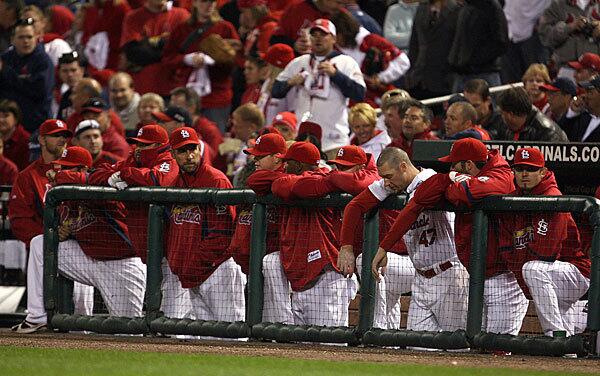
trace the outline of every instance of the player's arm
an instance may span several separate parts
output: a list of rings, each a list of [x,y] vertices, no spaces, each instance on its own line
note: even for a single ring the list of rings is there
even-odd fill
[[[292,187],[302,176],[285,174],[284,176],[280,177],[273,182],[272,186],[272,190],[273,194],[282,199],[286,201],[291,200],[296,197],[292,192]]]
[[[471,206],[479,200],[489,196],[504,194],[513,190],[508,181],[503,181],[493,177],[484,177],[477,178],[462,174],[451,172],[449,175],[453,183],[448,186],[446,193],[446,197],[453,205],[458,206],[464,205]]]
[[[342,191],[350,194],[356,196],[365,190],[373,183],[373,175],[368,175],[364,170],[360,170],[353,173],[338,171],[331,172],[328,179],[328,184],[330,184],[334,190]]]
[[[164,187],[173,186],[178,176],[179,168],[173,159],[162,163],[151,168],[141,168],[129,167],[125,168],[120,171],[120,178],[131,186],[162,186]]]
[[[31,193],[33,193],[32,187],[23,186],[25,182],[21,179],[17,179],[10,194],[10,198],[8,206],[8,214],[11,226],[11,231],[16,238],[28,245],[31,239],[35,236],[42,234],[43,230],[40,224],[41,221],[35,221],[39,216],[38,212],[35,207],[35,199]],[[41,211],[41,202],[39,202],[40,208]]]
[[[272,187],[273,181],[280,177],[281,177],[285,174],[281,171],[257,170],[251,174],[248,178],[246,182],[249,188],[259,195],[266,195],[270,193]]]
[[[292,195],[301,198],[320,198],[330,193],[337,191],[336,187],[329,182],[330,178],[330,174],[325,175],[321,174],[310,174],[302,177],[296,181],[292,187]]]

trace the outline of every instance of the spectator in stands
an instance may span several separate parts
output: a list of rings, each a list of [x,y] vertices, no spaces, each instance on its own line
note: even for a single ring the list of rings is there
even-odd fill
[[[246,278],[241,269],[235,262],[229,249],[236,211],[234,206],[216,205],[196,205],[183,202],[172,206],[169,217],[169,225],[166,238],[168,263],[173,273],[177,275],[183,288],[188,289],[192,305],[191,309],[198,320],[211,320],[233,322],[244,320],[245,312],[244,288],[246,283]],[[224,174],[206,163],[206,159],[202,157],[202,142],[192,128],[183,127],[177,129],[171,134],[170,141],[174,158],[179,166],[179,177],[173,186],[181,188],[207,188],[226,189],[233,187]],[[203,218],[197,221],[185,218]]]
[[[245,80],[246,88],[241,98],[241,104],[250,103],[258,103],[261,93],[261,89],[265,76],[266,62],[257,57],[247,57],[244,66],[244,71],[243,71]]]
[[[296,117],[306,119],[307,115],[312,122],[319,124],[323,127],[323,137],[321,141],[324,153],[330,153],[332,158],[340,147],[348,144],[349,140],[348,136],[349,130],[347,122],[347,107],[349,100],[360,101],[364,98],[366,87],[360,68],[352,57],[342,54],[334,50],[336,39],[336,28],[331,21],[324,19],[317,19],[310,28],[312,47],[312,53],[300,56],[290,62],[277,78],[273,86],[272,95],[276,98],[284,98],[291,89],[298,89],[295,109]]]
[[[231,131],[238,146],[237,150],[233,150],[232,163],[232,174],[235,178],[247,163],[247,155],[242,151],[250,146],[249,141],[256,137],[256,132],[264,126],[264,116],[258,107],[252,103],[248,103],[239,107],[232,113],[231,120]]]
[[[0,54],[7,50],[11,43],[11,36],[12,30],[19,18],[21,10],[25,5],[22,0],[0,0]]]
[[[378,118],[377,123],[377,129],[386,129],[385,120],[385,113],[387,109],[390,105],[394,105],[411,98],[409,93],[402,89],[395,88],[384,93],[381,97],[381,112]],[[388,135],[393,138],[395,138],[390,135],[390,131],[388,129]]]
[[[384,116],[384,125],[389,137],[393,140],[402,137],[402,128],[404,120],[404,116],[411,102],[410,97],[406,98],[399,95],[398,96],[392,97],[388,101],[383,101],[382,106]]]
[[[340,0],[315,0],[313,1],[300,1],[292,3],[286,8],[281,17],[277,27],[271,39],[271,44],[282,43],[293,47],[298,54],[311,53],[311,48],[310,27],[311,23],[318,19],[327,18],[340,11],[344,3]]]
[[[175,28],[186,21],[189,17],[189,12],[182,8],[169,6],[167,0],[146,0],[143,7],[133,10],[126,15],[123,21],[121,40],[119,45],[125,57],[125,66],[121,66],[119,70],[125,70],[132,75],[139,93],[154,92],[160,94],[167,94],[169,90],[170,80],[165,79],[168,73],[160,62],[163,54],[163,49]],[[181,47],[178,39],[177,48]],[[164,77],[160,80],[156,77]],[[214,2],[207,3],[214,4]]]
[[[351,108],[348,117],[350,128],[354,135],[350,140],[350,144],[359,146],[366,153],[370,153],[375,162],[381,152],[392,141],[386,130],[380,130],[376,129],[377,115],[375,109],[366,103],[358,103]]]
[[[120,45],[123,27],[123,22],[126,15],[132,10],[127,0],[96,0],[86,4],[80,11],[82,19],[81,33],[81,44],[86,47],[85,52],[89,58],[92,65],[97,69],[105,69],[118,70],[119,62],[119,55],[121,51]],[[108,49],[106,55],[102,56],[100,45]]]
[[[14,101],[6,100],[0,100],[0,137],[3,141],[4,149],[4,156],[16,164],[20,172],[30,164],[29,155],[29,145],[30,133],[25,130],[21,123],[22,116],[20,108]]]
[[[94,120],[98,122],[100,126],[100,130],[102,134],[103,142],[103,149],[124,159],[128,157],[131,150],[124,137],[121,135],[113,124],[110,117],[109,110],[110,108],[106,102],[100,98],[92,98],[87,102],[85,103],[82,109],[81,114],[84,120]]]
[[[460,101],[450,105],[446,111],[445,124],[446,135],[445,139],[455,140],[465,138],[475,138],[482,141],[488,141],[491,139],[488,133],[484,129],[477,126],[477,113],[474,107],[469,103],[464,101]]]
[[[584,313],[577,310],[576,305],[590,287],[590,257],[582,252],[579,233],[575,222],[570,213],[543,213],[539,212],[521,216],[510,215],[500,220],[500,255],[505,258],[507,264],[518,277],[524,291],[528,291],[533,299],[544,335],[551,336],[557,331],[565,331],[568,337],[577,333],[575,324]],[[561,196],[554,174],[546,168],[543,154],[537,148],[521,148],[516,151],[513,165],[516,187],[514,194],[521,196]]]
[[[221,18],[216,7],[216,2],[195,0],[192,9],[192,15],[183,23],[174,29],[165,48],[163,62],[165,68],[175,70],[170,86],[170,90],[176,87],[184,86],[188,83],[193,83],[196,90],[202,98],[202,112],[204,116],[217,124],[222,133],[225,133],[231,109],[231,101],[233,97],[231,73],[235,64],[236,53],[229,41],[239,41],[239,37],[233,25]],[[213,48],[203,47],[213,40]],[[194,33],[195,37],[191,40],[187,39]],[[197,32],[201,28],[202,33]]]
[[[504,0],[504,13],[507,20],[509,43],[508,49],[503,58],[502,69],[502,74],[503,82],[510,83],[519,81],[525,71],[531,64],[538,63],[546,63],[548,59],[548,53],[546,48],[542,45],[537,28],[538,22],[546,8],[550,5],[551,0],[530,0],[526,2],[518,0]]]
[[[392,84],[405,74],[411,66],[407,55],[396,47],[389,41],[377,34],[372,33],[360,26],[359,22],[346,12],[339,12],[332,16],[331,20],[339,31],[336,38],[337,46],[341,52],[354,58],[361,68],[367,87],[365,101],[375,107],[379,106],[379,98],[387,91],[395,88]]]
[[[265,120],[267,124],[271,123],[276,115],[281,112],[288,111],[293,111],[295,108],[297,94],[297,90],[290,90],[284,98],[274,98],[272,95],[272,87],[277,77],[289,63],[295,58],[293,48],[285,44],[278,43],[269,47],[266,53],[261,55],[261,59],[268,64],[266,65],[263,79],[264,81],[260,89],[260,96],[257,102],[258,107],[261,108],[265,116]]]
[[[297,120],[296,115],[292,112],[281,112],[276,115],[271,124],[272,127],[278,130],[281,135],[287,141],[292,141],[296,138],[298,130]]]
[[[405,76],[406,89],[410,92],[413,97],[421,99],[445,95],[450,93],[452,82],[448,57],[454,37],[458,15],[460,9],[454,0],[430,0],[426,2],[421,2],[415,15],[413,25],[408,53],[411,64],[411,68]]]
[[[539,32],[543,44],[553,50],[552,59],[556,66],[559,76],[571,76],[572,72],[568,68],[567,63],[578,59],[585,52],[600,53],[600,40],[596,38],[600,32],[600,27],[596,18],[600,9],[597,3],[593,1],[565,1],[553,0],[549,7],[545,10],[539,24]]]
[[[170,94],[170,105],[180,107],[186,109],[191,116],[192,120],[192,126],[200,137],[211,149],[214,163],[219,156],[219,146],[223,141],[222,135],[216,124],[205,117],[201,115],[200,106],[200,99],[197,93],[189,88],[182,87],[172,90]],[[219,165],[218,168],[223,167]]]
[[[164,99],[160,95],[153,93],[147,93],[141,96],[138,108],[138,116],[140,120],[137,126],[138,130],[146,125],[153,124],[154,120],[151,113],[164,110],[165,106]]]
[[[73,89],[70,96],[73,108],[75,111],[66,121],[69,127],[69,129],[73,131],[80,121],[84,119],[82,115],[82,110],[86,103],[90,101],[93,98],[101,98],[103,90],[99,82],[91,78],[86,77],[80,80]],[[108,113],[111,123],[119,134],[123,136],[125,135],[124,127],[118,115],[113,110],[109,108]]]
[[[546,84],[550,84],[550,78],[547,67],[542,64],[532,64],[525,72],[522,78],[525,90],[527,91],[530,100],[536,108],[541,111],[544,115],[548,115],[549,108],[548,99],[544,91],[540,90],[540,86]]]
[[[383,27],[383,36],[397,47],[403,50],[408,51],[413,23],[417,10],[419,2],[418,0],[399,0],[398,2],[389,6],[387,10]]]
[[[75,17],[74,13],[67,6],[54,4],[47,7],[45,12],[48,14],[47,21],[47,31],[59,35],[63,39],[70,33],[72,25],[74,21]]]
[[[506,18],[497,0],[469,0],[464,3],[459,15],[454,40],[448,56],[448,61],[455,76],[452,92],[456,93],[462,92],[466,81],[476,78],[484,79],[491,86],[497,86],[501,84],[500,72],[501,66],[501,59],[508,47],[508,31]]]
[[[358,21],[362,27],[370,32],[381,36],[383,33],[381,25],[372,17],[368,14],[362,11],[356,0],[343,0],[346,10],[348,10],[352,17]]]
[[[241,38],[245,40],[242,52],[245,57],[257,56],[266,52],[269,46],[270,39],[278,24],[278,19],[268,8],[266,0],[238,0],[237,4],[240,11],[239,24],[240,22],[239,33]]]
[[[587,52],[578,57],[577,61],[569,61],[568,65],[575,70],[574,75],[574,79],[577,84],[582,82],[589,81],[593,77],[600,74],[600,56],[594,53]]]
[[[61,56],[58,60],[58,76],[63,85],[58,89],[61,90],[58,110],[56,115],[57,119],[65,120],[69,118],[75,111],[72,105],[71,98],[71,94],[74,87],[84,78],[85,72],[85,68],[82,61],[82,57],[76,51],[72,51]]]
[[[12,186],[19,172],[19,170],[15,163],[14,163],[3,155],[4,142],[2,138],[0,138],[0,185],[7,185]]]
[[[122,72],[118,72],[109,78],[108,85],[110,102],[113,109],[119,116],[126,131],[135,130],[139,120],[137,113],[137,109],[139,105],[140,95],[134,89],[134,83],[132,78],[128,73]]]
[[[18,20],[13,32],[12,41],[14,48],[0,54],[0,98],[11,99],[18,103],[20,108],[26,109],[23,114],[23,125],[30,132],[37,130],[42,122],[50,116],[50,109],[52,98],[52,91],[54,84],[54,68],[50,59],[44,50],[43,45],[38,43],[32,19]]]
[[[409,104],[404,115],[402,125],[402,131],[399,137],[393,139],[391,143],[387,146],[397,147],[405,151],[411,159],[412,157],[412,148],[414,140],[438,140],[439,138],[432,133],[430,127],[433,116],[431,110],[420,102],[413,99]]]
[[[71,141],[73,145],[82,147],[88,151],[92,158],[92,168],[97,168],[104,163],[107,163],[111,165],[124,159],[110,152],[103,150],[103,139],[100,124],[95,120],[84,120],[76,127],[74,136]]]
[[[516,87],[505,90],[499,98],[498,105],[506,126],[498,135],[498,140],[531,141],[564,142],[568,142],[568,138],[562,129],[553,121],[542,114],[537,108],[533,107],[528,95],[524,88],[520,87]]]
[[[500,112],[495,106],[490,95],[488,83],[484,80],[480,79],[473,79],[465,83],[465,87],[463,93],[464,97],[468,100],[477,112],[477,119],[476,123],[486,130],[492,139],[497,139],[500,131],[506,128],[504,121]]]
[[[30,18],[34,20],[34,27],[39,43],[43,44],[45,52],[50,58],[54,67],[57,66],[59,58],[64,54],[72,51],[71,47],[59,34],[47,33],[48,19],[45,13],[38,7],[34,5],[27,5],[21,10],[20,17],[22,19]]]
[[[549,117],[564,129],[564,120],[566,120],[565,116],[570,106],[573,99],[577,93],[577,88],[575,84],[571,79],[564,77],[559,77],[550,84],[541,85],[539,89],[546,93],[548,99],[549,109],[549,113],[547,116]]]
[[[585,91],[582,95],[585,106],[585,110],[578,115],[570,118],[568,113],[562,123],[565,132],[571,142],[600,142],[600,119],[597,118],[600,116],[600,76],[598,76],[587,82],[580,84]]]

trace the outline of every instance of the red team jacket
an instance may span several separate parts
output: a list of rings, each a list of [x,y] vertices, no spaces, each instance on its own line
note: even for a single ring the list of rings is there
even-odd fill
[[[169,144],[155,148],[141,151],[141,163],[137,163],[132,154],[125,160],[112,165],[104,164],[98,169],[89,174],[69,171],[60,171],[56,177],[57,184],[74,184],[107,185],[108,178],[115,172],[121,171],[120,177],[130,186],[157,186],[168,187],[174,185],[179,173],[179,167],[171,155]],[[126,206],[128,211],[126,222],[130,232],[130,236],[136,255],[140,257],[144,263],[146,262],[147,242],[147,229],[148,203],[127,202]]]
[[[278,38],[277,43],[284,43],[292,45],[299,36],[299,33],[301,29],[309,28],[312,22],[321,18],[330,18],[327,14],[320,11],[314,4],[312,0],[301,0],[291,4],[285,9],[273,34],[273,36]]]
[[[400,137],[393,139],[391,143],[387,147],[396,147],[401,149],[405,151],[412,160],[412,155],[413,151],[412,149],[414,140],[438,140],[439,138],[432,133],[428,128],[426,131],[419,133],[415,135],[412,141],[407,140],[404,135],[400,135]]]
[[[52,168],[52,164],[45,164],[41,158],[30,165],[24,170],[19,173],[11,191],[8,209],[8,215],[10,219],[12,233],[17,239],[23,241],[27,246],[32,238],[43,233],[43,212],[46,193],[52,187],[46,177],[46,172]]]
[[[523,289],[528,289],[522,278],[522,266],[529,261],[538,260],[551,262],[558,260],[571,263],[576,266],[585,277],[590,278],[590,271],[591,263],[589,257],[585,256],[581,249],[580,236],[576,225],[570,213],[562,212],[528,212],[517,215],[500,215],[500,236],[499,243],[500,255],[510,270],[514,273]],[[548,172],[537,186],[529,193],[534,196],[558,196],[563,195],[558,188],[553,172]],[[513,194],[524,195],[521,189],[517,187]]]
[[[30,163],[29,158],[30,153],[29,150],[29,145],[30,133],[26,131],[22,125],[17,125],[10,139],[4,141],[4,148],[3,155],[17,165],[19,171],[23,171]]]
[[[317,281],[319,276],[328,270],[337,271],[338,245],[337,236],[341,222],[341,212],[330,208],[318,208],[282,207],[280,221],[280,243],[281,259],[285,274],[294,291],[301,291],[311,288]],[[296,198],[291,192],[293,186],[301,177],[317,174],[323,176],[327,174],[327,170],[321,169],[314,171],[309,171],[299,176],[286,174],[274,181],[272,185],[272,190],[275,195],[286,200]]]
[[[79,201],[64,203],[59,209],[61,223],[68,223],[71,231],[71,235],[78,243],[82,250],[88,257],[98,260],[111,260],[127,258],[135,256],[129,236],[128,229],[124,222],[126,211],[122,202],[97,202],[91,201],[83,202]]]
[[[224,39],[240,39],[234,26],[230,23],[224,20],[213,24],[182,53],[180,49],[189,35],[202,25],[198,24],[192,25],[186,22],[175,27],[163,51],[163,64],[170,77],[166,81],[170,82],[169,90],[179,86],[186,86],[188,79],[194,68],[188,66],[183,63],[184,55],[188,53],[197,52],[202,41],[210,34],[218,34]],[[209,95],[202,97],[202,108],[217,108],[229,105],[233,97],[231,71],[232,67],[217,64],[208,68],[208,72],[211,84],[211,92]]]
[[[19,172],[16,164],[7,158],[0,154],[0,185],[13,185],[13,184],[17,177]]]
[[[298,180],[294,185],[292,189],[292,193],[299,198],[312,198],[317,199],[333,192],[345,192],[355,196],[366,190],[369,185],[380,179],[375,162],[371,154],[367,154],[368,160],[365,168],[353,173],[342,172],[337,170],[333,170],[327,175],[323,176],[316,174],[304,177]],[[349,244],[353,244],[355,257],[362,253],[363,239],[363,223],[362,219],[366,211],[360,213],[356,217],[359,221],[354,221],[356,226],[353,231],[354,239],[353,243],[341,243],[342,245]],[[381,240],[391,227],[399,211],[385,209],[380,211],[380,219],[379,234]],[[390,251],[394,253],[405,255],[407,254],[406,246],[401,238],[397,243],[393,245]],[[379,202],[378,200],[375,207]]]
[[[233,255],[227,250],[233,229],[233,223],[235,216],[235,207],[222,205],[176,204],[171,208],[167,233],[167,258],[171,269],[179,278],[184,288],[192,288],[201,284],[225,261]],[[175,184],[176,187],[185,188],[233,188],[226,176],[220,171],[206,164],[202,163],[193,175],[181,172]]]

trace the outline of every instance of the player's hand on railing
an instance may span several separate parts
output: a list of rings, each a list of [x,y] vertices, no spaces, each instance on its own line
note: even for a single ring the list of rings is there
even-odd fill
[[[372,264],[372,273],[374,277],[378,281],[380,282],[381,276],[385,276],[387,264],[387,252],[383,248],[379,247],[377,252],[373,259]]]
[[[114,173],[108,178],[108,182],[109,186],[116,188],[119,190],[122,190],[128,187],[128,184],[120,178],[120,171],[118,171]]]
[[[353,245],[345,245],[340,248],[337,262],[337,266],[343,275],[347,277],[352,275],[354,271],[355,267],[355,261],[353,249]]]

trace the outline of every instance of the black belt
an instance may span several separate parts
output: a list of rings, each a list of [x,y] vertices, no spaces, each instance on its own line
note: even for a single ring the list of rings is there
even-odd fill
[[[439,272],[434,268],[423,270],[416,269],[416,272],[422,276],[428,279],[430,279],[443,272],[453,267],[453,263],[451,261],[447,261],[438,265],[439,268]]]

